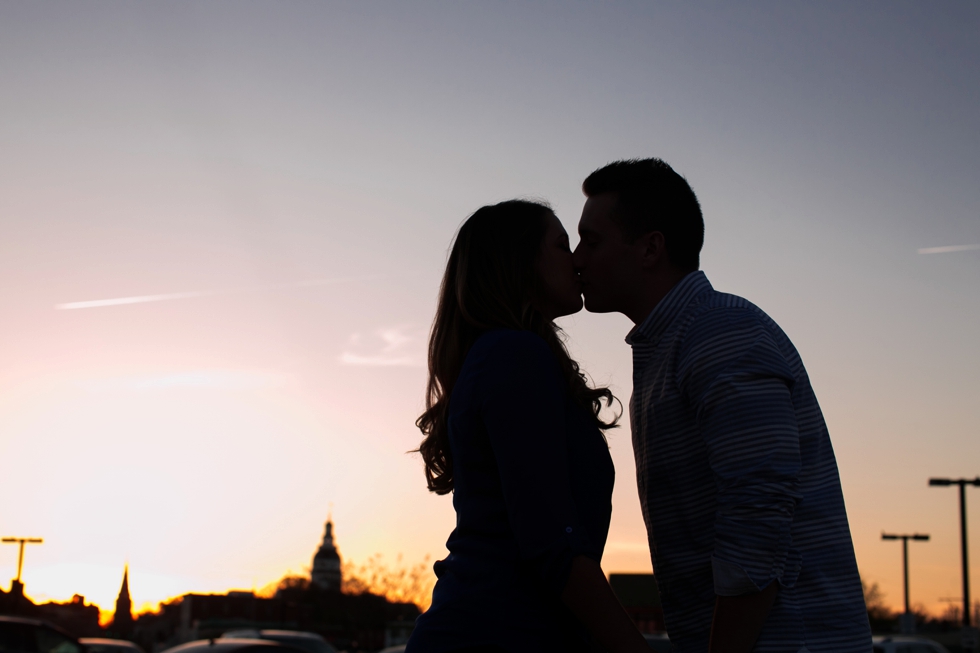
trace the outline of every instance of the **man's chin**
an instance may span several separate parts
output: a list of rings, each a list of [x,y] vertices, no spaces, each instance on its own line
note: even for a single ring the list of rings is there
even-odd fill
[[[591,299],[588,295],[584,295],[584,307],[587,312],[594,313],[606,313],[615,312],[616,309],[596,299]]]

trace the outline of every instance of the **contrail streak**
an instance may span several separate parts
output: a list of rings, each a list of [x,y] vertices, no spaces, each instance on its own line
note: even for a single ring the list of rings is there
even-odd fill
[[[240,288],[209,291],[195,291],[161,294],[124,297],[82,301],[64,303],[55,305],[55,310],[71,310],[143,303],[192,298],[225,294],[253,292],[257,291],[332,285],[347,282],[378,278],[384,275],[368,275],[367,276],[327,279],[319,279],[277,284],[265,284],[256,286]]]
[[[67,310],[102,307],[129,304],[163,301],[195,297],[216,294],[215,292],[197,291],[191,292],[138,296],[64,303],[55,305],[55,309],[60,310]]]
[[[980,250],[980,244],[970,244],[968,245],[959,245],[921,248],[917,250],[918,254],[939,254],[956,252]]]

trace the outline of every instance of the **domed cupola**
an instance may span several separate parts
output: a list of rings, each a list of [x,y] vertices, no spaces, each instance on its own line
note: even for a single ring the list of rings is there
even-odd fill
[[[341,560],[334,541],[332,520],[327,520],[324,538],[321,545],[314,556],[311,574],[311,581],[313,588],[325,591],[334,591],[339,592],[341,588]]]

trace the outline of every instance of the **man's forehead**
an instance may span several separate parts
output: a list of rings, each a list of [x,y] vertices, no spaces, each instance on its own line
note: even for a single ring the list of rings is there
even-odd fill
[[[586,201],[578,227],[580,233],[588,231],[595,232],[606,231],[615,226],[612,222],[612,213],[615,207],[616,196],[610,192],[590,197]]]

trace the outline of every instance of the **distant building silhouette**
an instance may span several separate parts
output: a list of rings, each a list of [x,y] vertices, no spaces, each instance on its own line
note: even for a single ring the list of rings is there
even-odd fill
[[[384,597],[365,591],[347,594],[342,592],[341,560],[334,538],[332,519],[328,518],[322,543],[314,555],[310,578],[288,575],[280,581],[273,596],[256,595],[253,591],[229,591],[224,594],[202,594],[188,593],[160,605],[158,612],[140,614],[128,639],[137,642],[147,651],[156,652],[191,640],[215,638],[232,629],[284,629],[310,631],[322,635],[338,649],[357,650],[375,650],[405,642],[420,612],[415,604],[390,601]],[[120,598],[125,595],[128,606],[128,584],[125,576]],[[117,616],[121,605],[117,601]]]
[[[128,584],[128,564],[124,569],[124,575],[119,594],[116,600],[114,616],[110,629],[112,633],[117,636],[126,636],[131,633],[133,625],[132,607]]]
[[[414,604],[390,602],[381,596],[368,593],[352,595],[335,592],[314,591],[304,588],[291,588],[278,591],[275,598],[259,597],[249,591],[230,591],[225,594],[187,594],[162,604],[158,612],[141,614],[137,619],[132,639],[148,651],[159,651],[191,640],[216,638],[228,630],[243,629],[280,629],[310,631],[320,634],[340,650],[373,650],[404,641],[410,633],[420,610]]]
[[[313,588],[318,590],[340,592],[341,588],[341,560],[334,541],[332,520],[328,519],[325,529],[325,534],[321,545],[314,556],[311,574],[311,583]]]
[[[67,603],[49,602],[38,605],[22,594],[8,593],[0,590],[0,615],[11,615],[48,621],[79,637],[97,637],[105,634],[99,623],[99,607],[93,604],[86,604],[84,597],[77,594]],[[0,651],[4,650],[2,641],[0,641]]]
[[[69,602],[49,602],[37,606],[35,616],[58,625],[72,634],[79,637],[97,637],[102,636],[104,632],[99,623],[99,609],[97,605],[90,603],[86,604],[84,596],[75,594]]]

